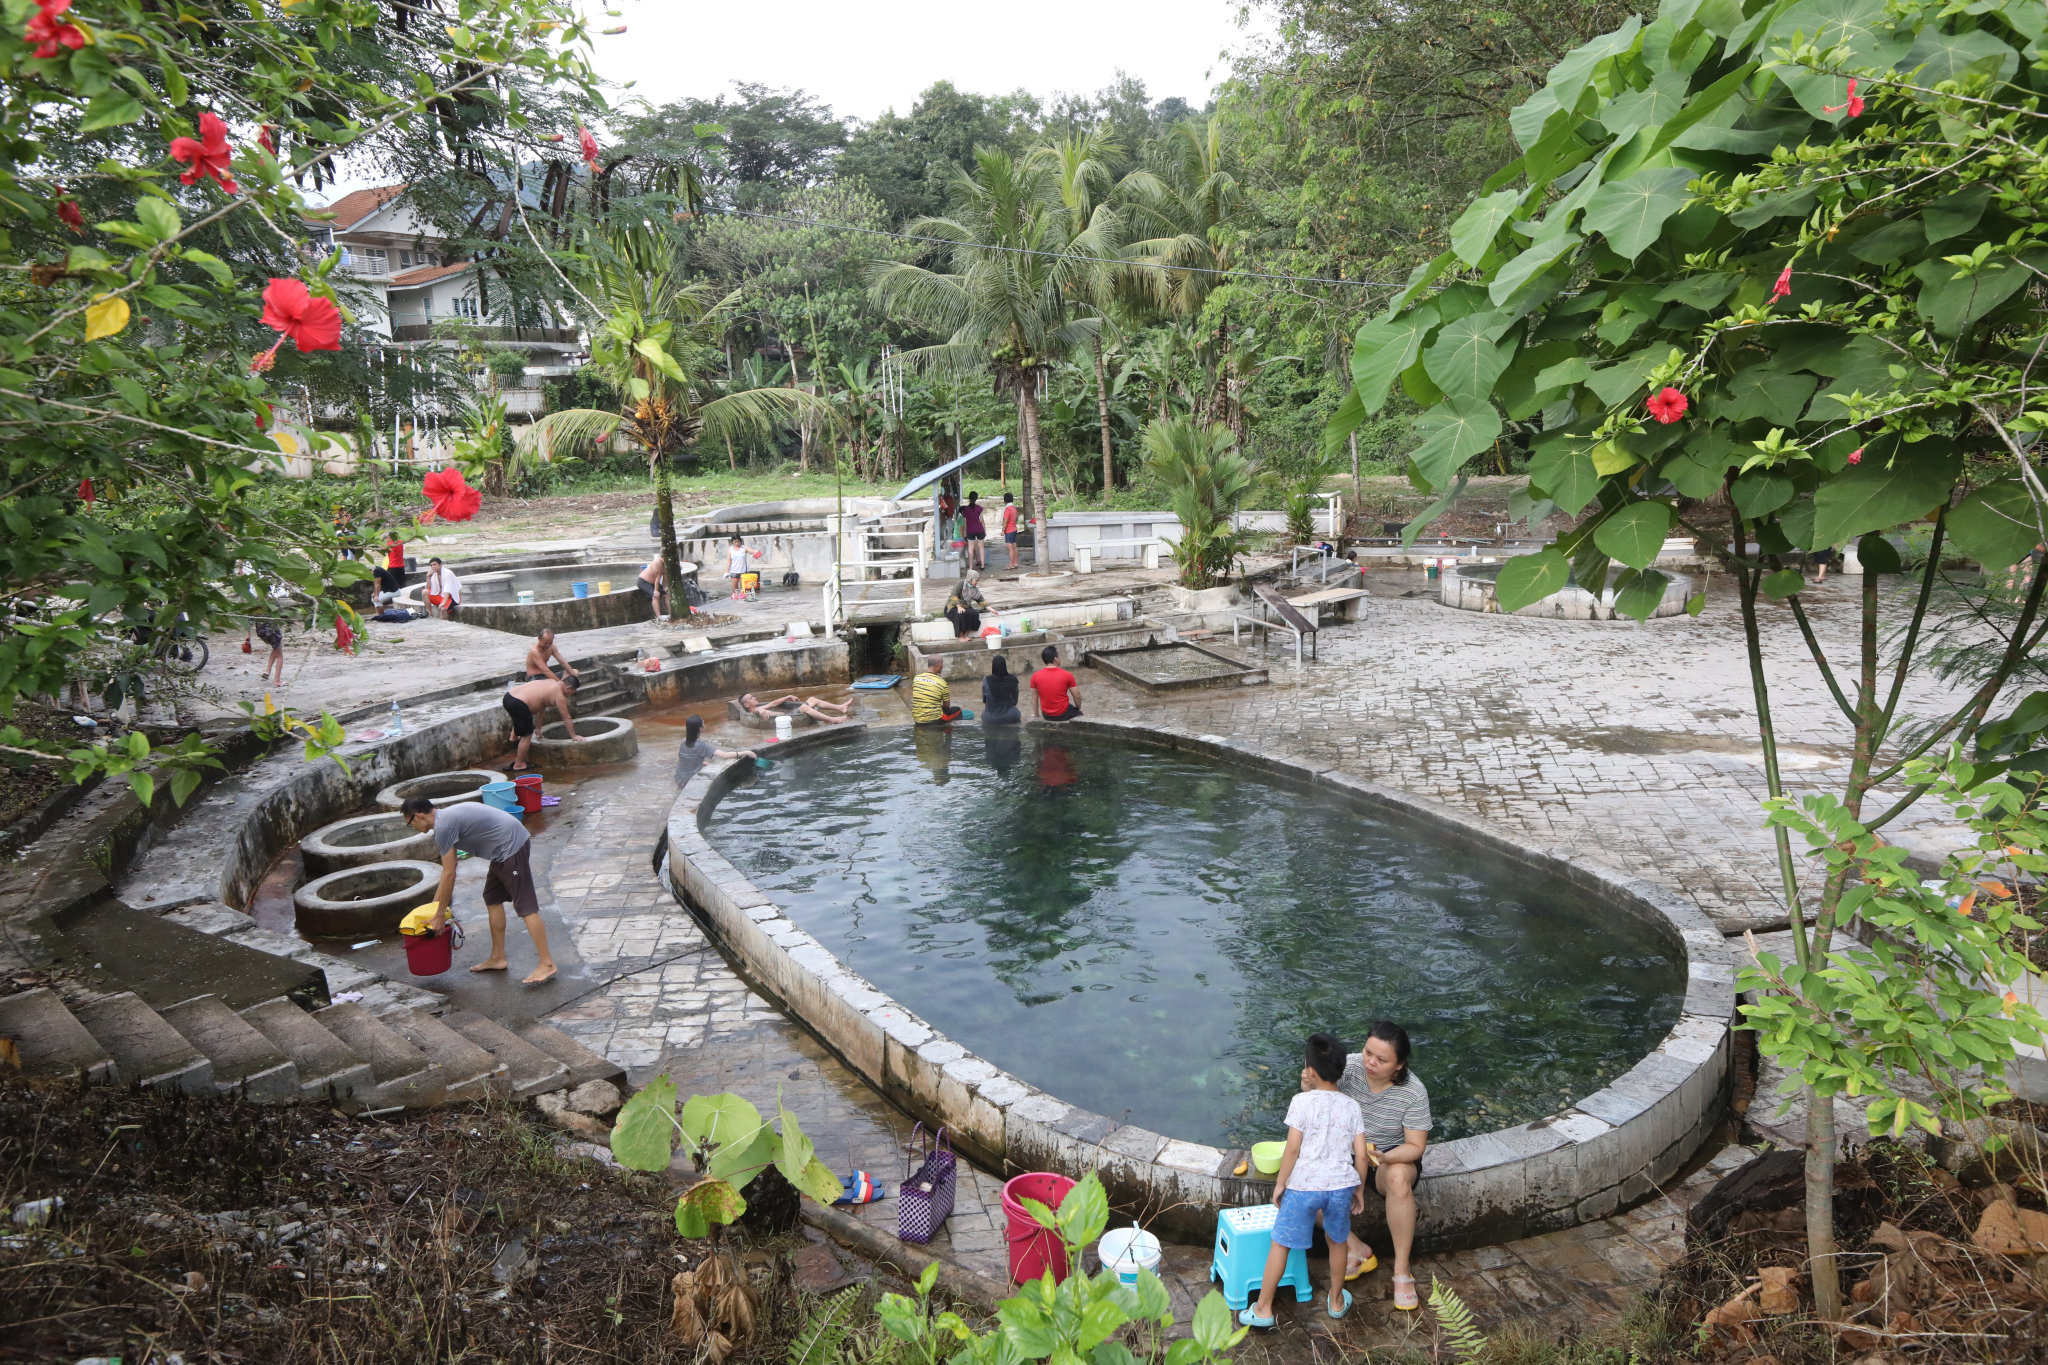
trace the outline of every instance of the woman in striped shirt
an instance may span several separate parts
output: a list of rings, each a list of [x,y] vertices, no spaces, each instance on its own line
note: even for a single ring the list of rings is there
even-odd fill
[[[1364,1119],[1368,1158],[1367,1187],[1383,1196],[1393,1253],[1393,1305],[1403,1311],[1417,1309],[1419,1301],[1409,1263],[1416,1220],[1415,1188],[1432,1123],[1427,1088],[1409,1069],[1410,1041],[1402,1027],[1385,1021],[1374,1024],[1360,1054],[1350,1057],[1338,1088],[1358,1102]],[[1378,1259],[1354,1228],[1350,1236],[1347,1280],[1376,1269]]]

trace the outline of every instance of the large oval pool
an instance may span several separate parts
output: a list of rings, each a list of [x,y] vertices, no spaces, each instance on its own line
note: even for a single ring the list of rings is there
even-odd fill
[[[1414,1069],[1432,1091],[1436,1141],[1521,1123],[1562,1109],[1637,1063],[1678,1018],[1686,985],[1683,951],[1562,884],[1241,766],[1190,754],[1099,739],[989,734],[965,725],[956,733],[898,732],[797,752],[723,795],[705,826],[718,850],[844,963],[974,1053],[1068,1102],[1181,1139],[1233,1146],[1279,1136],[1308,1032],[1334,1031],[1354,1050],[1373,1020],[1399,1021],[1415,1041]]]

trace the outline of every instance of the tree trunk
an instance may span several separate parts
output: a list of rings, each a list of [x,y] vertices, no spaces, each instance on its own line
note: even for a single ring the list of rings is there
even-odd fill
[[[1093,338],[1093,354],[1096,380],[1103,466],[1103,492],[1106,497],[1114,487],[1114,468],[1110,431],[1109,406],[1104,349],[1099,334]]]
[[[656,502],[660,534],[661,551],[666,570],[664,580],[669,613],[673,617],[675,604],[680,596],[681,562],[676,538],[668,457],[658,453],[654,461]]]
[[[1039,572],[1047,571],[1048,537],[1044,526],[1043,465],[1039,434],[1038,407],[1034,372],[1027,372],[1020,383],[1019,395],[1023,468],[1021,478],[1023,493],[1023,514],[1026,525],[1032,532],[1032,563]]]
[[[1354,490],[1354,512],[1362,512],[1364,505],[1360,472],[1360,460],[1355,430],[1349,434],[1349,449]]]
[[[737,467],[735,454],[730,435],[728,433],[724,438],[728,452],[729,464],[729,468],[736,472]]]

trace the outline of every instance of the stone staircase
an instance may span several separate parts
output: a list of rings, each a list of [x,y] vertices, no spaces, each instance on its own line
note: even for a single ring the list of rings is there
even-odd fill
[[[0,998],[0,1038],[13,1043],[22,1076],[141,1086],[196,1095],[234,1095],[256,1103],[324,1103],[351,1113],[381,1114],[496,1098],[535,1096],[597,1079],[622,1080],[623,1069],[539,1020],[509,1026],[481,1015],[452,1011],[440,1016],[412,1006],[396,1006],[379,1015],[352,1001],[308,1010],[281,996],[236,1012],[214,995],[201,995],[158,1011],[128,990],[69,1002],[46,986]]]
[[[583,681],[572,698],[571,704],[576,717],[621,715],[642,705],[643,701],[622,678],[621,674],[629,665],[610,665],[578,661]]]

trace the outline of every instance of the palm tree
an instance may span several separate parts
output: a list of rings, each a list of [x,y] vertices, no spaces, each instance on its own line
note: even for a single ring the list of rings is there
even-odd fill
[[[1244,536],[1233,524],[1238,505],[1252,483],[1254,470],[1236,446],[1236,437],[1225,425],[1204,423],[1192,416],[1158,420],[1149,425],[1143,439],[1152,472],[1168,490],[1172,508],[1181,525],[1181,536],[1172,549],[1184,587],[1203,590],[1229,574],[1242,551]]]
[[[1088,338],[1094,366],[1105,494],[1114,486],[1114,463],[1110,429],[1110,407],[1104,333],[1113,329],[1112,309],[1133,287],[1128,271],[1113,263],[1121,251],[1126,227],[1111,201],[1120,185],[1111,167],[1124,151],[1104,127],[1035,148],[1030,159],[1053,173],[1061,206],[1061,218],[1068,253],[1089,259],[1075,261],[1068,292],[1077,306],[1095,314],[1100,323]]]
[[[646,453],[654,485],[662,551],[672,592],[682,576],[672,508],[671,463],[676,454],[702,437],[725,438],[743,434],[771,440],[778,426],[808,416],[830,421],[831,406],[807,391],[793,388],[761,387],[723,392],[716,376],[725,365],[721,339],[728,310],[739,302],[738,290],[718,300],[706,283],[684,283],[672,243],[617,237],[594,242],[589,275],[582,288],[586,304],[603,312],[603,322],[592,331],[591,362],[621,392],[621,412],[573,408],[548,414],[522,432],[520,445],[571,455],[584,453],[621,430]]]
[[[992,373],[999,391],[1015,397],[1023,459],[1023,514],[1034,529],[1034,564],[1044,565],[1042,458],[1038,427],[1038,384],[1062,352],[1070,352],[1098,326],[1097,318],[1075,318],[1070,285],[1078,265],[1066,256],[1065,212],[1053,174],[1042,161],[1020,160],[997,148],[977,149],[974,174],[956,171],[951,193],[955,204],[948,217],[917,219],[906,232],[942,240],[949,270],[940,271],[909,263],[877,263],[870,278],[870,296],[886,313],[947,337],[944,342],[902,353],[909,364],[961,369],[980,365]]]

